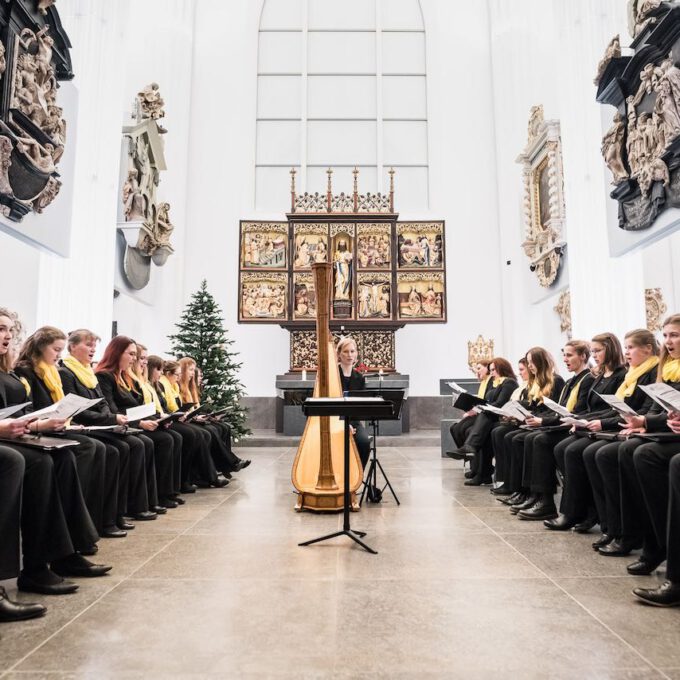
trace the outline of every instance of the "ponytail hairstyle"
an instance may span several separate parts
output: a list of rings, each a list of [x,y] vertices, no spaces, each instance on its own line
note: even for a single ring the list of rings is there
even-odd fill
[[[637,347],[641,347],[650,346],[652,350],[652,356],[659,356],[659,344],[654,334],[647,329],[636,329],[631,331],[630,331],[624,336],[624,340],[629,340]]]
[[[529,370],[528,390],[531,391],[536,383],[539,393],[544,396],[549,396],[553,390],[555,377],[555,366],[554,361],[551,355],[546,349],[536,346],[527,351],[526,357]],[[532,363],[536,370],[535,375],[529,367]]]
[[[590,348],[589,344],[585,341],[576,339],[577,340],[570,340],[565,343],[565,347],[569,347],[573,348],[576,353],[583,358],[584,363],[587,363],[590,358],[591,354]]]
[[[657,382],[663,382],[663,367],[666,362],[672,359],[664,342],[662,344],[660,354],[660,361],[658,367]],[[673,314],[665,319],[662,324],[662,328],[668,325],[678,326],[680,330],[680,314]]]
[[[621,344],[616,336],[612,333],[607,332],[596,335],[592,338],[592,342],[596,342],[604,346],[605,352],[605,358],[601,366],[596,368],[596,374],[601,376],[608,370],[612,372],[625,365],[625,361]]]
[[[64,332],[57,328],[52,326],[43,326],[37,330],[27,338],[22,347],[17,360],[17,365],[34,369],[41,360],[44,349],[57,340],[66,340],[67,338]]]

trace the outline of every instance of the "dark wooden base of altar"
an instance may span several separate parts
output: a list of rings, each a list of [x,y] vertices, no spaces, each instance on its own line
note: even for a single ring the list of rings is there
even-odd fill
[[[310,371],[303,382],[301,373],[291,373],[277,376],[275,385],[277,390],[276,409],[276,432],[292,436],[302,435],[306,421],[301,406],[305,399],[312,396],[316,374]],[[387,389],[400,389],[408,391],[410,381],[409,376],[396,373],[385,374],[381,380],[378,376],[366,378],[366,389],[377,390],[383,387]],[[379,434],[389,436],[397,436],[410,431],[409,410],[409,402],[407,398],[403,404],[401,420],[381,421]]]

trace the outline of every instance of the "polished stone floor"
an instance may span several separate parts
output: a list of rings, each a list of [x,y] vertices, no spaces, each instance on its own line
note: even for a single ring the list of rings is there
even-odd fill
[[[204,490],[157,522],[140,523],[127,539],[102,541],[98,559],[115,565],[110,576],[82,582],[77,594],[59,598],[26,598],[45,602],[50,607],[45,619],[0,626],[0,679],[21,680],[87,678],[458,678],[462,679],[599,678],[680,678],[680,611],[650,608],[636,602],[629,592],[634,585],[656,583],[663,575],[635,579],[625,574],[626,558],[601,558],[589,548],[594,535],[552,534],[538,523],[517,521],[484,489],[463,488],[461,463],[440,459],[438,449],[382,449],[381,459],[403,504],[399,508],[392,500],[352,515],[353,527],[367,531],[366,541],[380,552],[374,557],[344,539],[303,549],[296,543],[339,527],[340,517],[295,514],[289,474],[294,451],[283,448],[247,449],[254,463],[224,490]]]

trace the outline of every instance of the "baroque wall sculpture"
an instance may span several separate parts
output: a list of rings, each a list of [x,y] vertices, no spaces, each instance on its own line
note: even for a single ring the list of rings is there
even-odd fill
[[[57,167],[64,152],[67,136],[63,110],[58,101],[59,81],[73,79],[69,50],[71,44],[62,26],[54,1],[38,0],[8,0],[0,4],[0,144],[0,212],[14,222],[20,222],[31,209],[41,214],[59,193],[61,183]]]
[[[494,339],[485,340],[481,334],[473,341],[468,341],[468,363],[470,370],[474,373],[476,364],[483,360],[490,361],[494,356]]]
[[[571,302],[570,295],[570,291],[566,290],[561,293],[557,304],[553,309],[558,314],[560,321],[560,328],[561,332],[565,333],[570,340],[572,336]]]
[[[632,56],[621,56],[620,48],[613,49],[617,36],[607,49],[596,79],[598,102],[612,105],[615,109],[611,126],[602,139],[602,153],[605,163],[611,172],[614,189],[610,195],[619,203],[619,227],[626,230],[637,231],[649,228],[660,213],[670,207],[680,207],[680,83],[680,3],[657,0],[631,0],[628,6]]]
[[[525,232],[525,241],[521,244],[530,262],[529,268],[537,277],[541,286],[550,287],[557,279],[566,242],[563,237],[565,222],[565,209],[564,205],[562,159],[559,121],[544,120],[543,106],[534,106],[531,110],[528,128],[528,139],[526,147],[516,160],[522,165],[524,185],[523,209]]]
[[[144,288],[149,283],[151,263],[162,267],[174,250],[171,244],[171,237],[174,227],[170,219],[170,204],[157,198],[157,191],[160,181],[160,173],[166,169],[164,154],[164,142],[161,136],[168,131],[157,122],[165,115],[164,104],[157,83],[152,83],[140,91],[135,99],[131,123],[123,127],[124,142],[126,149],[124,175],[121,193],[122,215],[118,227],[125,239],[125,249],[122,266],[127,283],[134,289]]]
[[[668,308],[664,300],[661,288],[650,288],[645,290],[645,304],[647,324],[647,329],[653,332],[662,330],[662,323]]]

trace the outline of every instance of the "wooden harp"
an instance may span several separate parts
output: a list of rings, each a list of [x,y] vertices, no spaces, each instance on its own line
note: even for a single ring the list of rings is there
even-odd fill
[[[307,420],[292,468],[291,478],[298,495],[296,510],[308,510],[320,512],[333,512],[342,511],[344,507],[343,487],[344,423],[338,416],[309,416]],[[335,349],[330,331],[330,297],[332,286],[332,266],[328,263],[312,264],[317,303],[316,328],[318,353],[317,358],[317,374],[314,389],[314,397],[342,397],[342,386]],[[354,439],[350,437],[350,488],[352,509],[358,509],[355,493],[362,481],[363,470]]]

